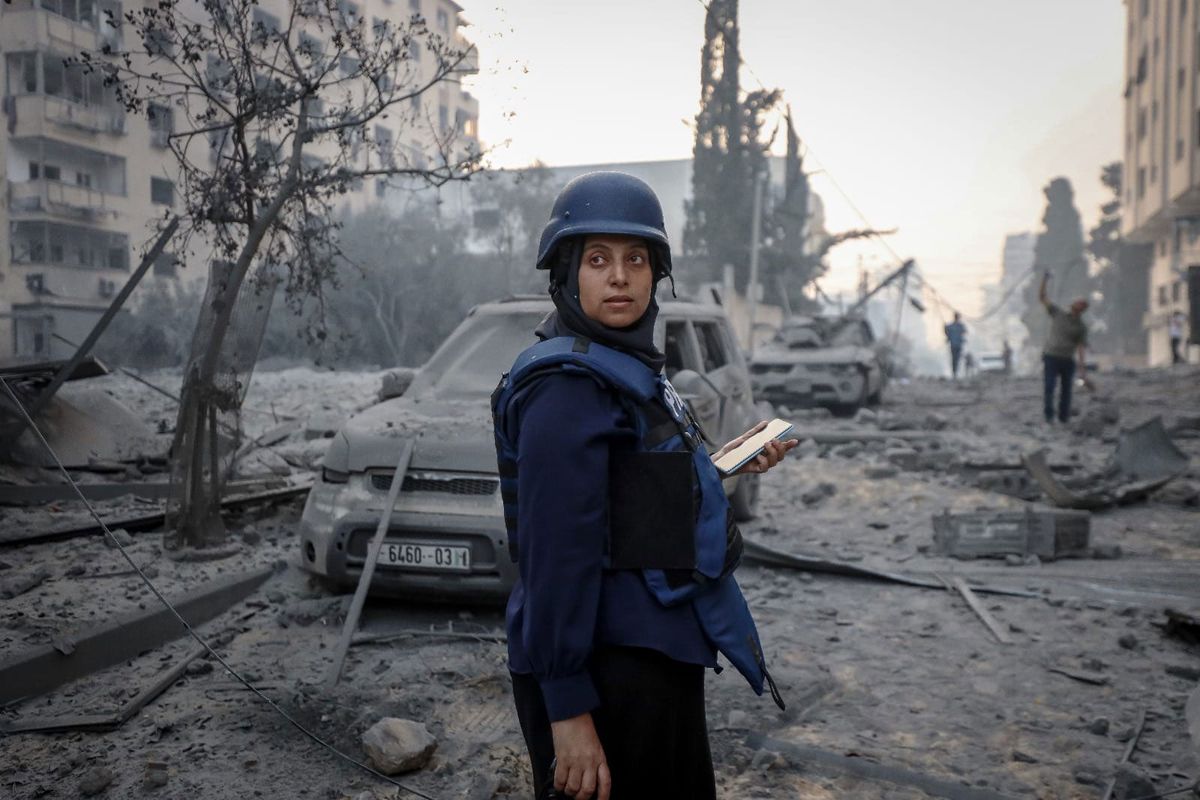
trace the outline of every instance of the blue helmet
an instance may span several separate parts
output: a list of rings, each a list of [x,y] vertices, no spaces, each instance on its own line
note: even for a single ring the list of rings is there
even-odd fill
[[[549,221],[541,234],[536,265],[538,269],[550,269],[553,265],[553,256],[558,246],[570,237],[589,234],[614,234],[634,236],[647,240],[651,246],[656,277],[671,275],[671,257],[662,208],[657,197],[648,184],[629,174],[612,171],[598,171],[585,174],[570,181],[556,198]]]

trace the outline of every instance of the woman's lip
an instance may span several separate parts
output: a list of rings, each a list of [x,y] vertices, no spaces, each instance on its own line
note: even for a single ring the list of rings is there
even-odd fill
[[[610,298],[604,301],[605,303],[618,304],[625,305],[623,304],[633,303],[632,298],[624,297],[617,297],[613,298]]]

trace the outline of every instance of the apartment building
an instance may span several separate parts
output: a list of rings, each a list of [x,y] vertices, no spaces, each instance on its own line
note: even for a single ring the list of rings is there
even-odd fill
[[[73,351],[67,341],[81,342],[128,279],[144,245],[154,238],[154,222],[176,204],[175,166],[167,138],[175,128],[174,109],[159,106],[144,116],[128,116],[98,76],[63,62],[83,50],[121,49],[123,30],[108,26],[107,10],[119,15],[133,3],[154,4],[147,0],[93,0],[13,0],[0,5],[0,65],[3,69],[0,108],[0,303],[0,361],[16,357],[35,359],[64,357]],[[461,46],[467,43],[460,31],[462,8],[451,0],[342,0],[342,12],[362,20],[404,22],[414,14],[424,15],[432,31]],[[442,83],[422,97],[420,112],[434,131],[457,130],[459,146],[478,146],[478,102],[458,83]],[[156,262],[147,280],[205,279],[209,265],[184,263],[168,252]],[[380,140],[397,142],[419,163],[430,146],[429,136],[410,128],[390,130],[382,119],[373,134]],[[389,193],[388,181],[366,181],[343,201],[355,209],[378,201]],[[291,0],[263,0],[255,13],[267,23],[285,17]],[[423,71],[432,70],[431,57],[416,45],[411,53]]]
[[[1190,317],[1193,334],[1200,334],[1197,317],[1200,313],[1200,0],[1126,0],[1127,24],[1124,135],[1123,235],[1133,242],[1153,244],[1154,256],[1150,271],[1149,306],[1144,316],[1150,365],[1170,364],[1171,356],[1167,325],[1170,315],[1179,310]],[[1200,361],[1200,346],[1187,347],[1190,362]]]

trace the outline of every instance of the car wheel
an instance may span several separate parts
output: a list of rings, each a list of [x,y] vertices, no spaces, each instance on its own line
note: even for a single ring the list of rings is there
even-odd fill
[[[745,474],[740,477],[737,487],[731,496],[730,501],[735,520],[739,522],[747,522],[754,519],[758,515],[759,494],[760,490],[759,483],[759,476],[755,474]]]

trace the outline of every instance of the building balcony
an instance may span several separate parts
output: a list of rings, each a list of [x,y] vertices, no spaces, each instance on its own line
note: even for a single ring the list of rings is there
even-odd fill
[[[126,197],[82,186],[47,180],[35,180],[23,182],[8,182],[8,208],[11,215],[17,217],[24,215],[46,215],[58,218],[94,222],[117,219],[125,209]]]
[[[74,143],[94,145],[96,136],[122,136],[126,129],[126,114],[122,108],[106,105],[83,105],[61,97],[35,94],[8,96],[3,103],[5,113],[16,118],[8,122],[11,135],[19,138],[44,136]]]
[[[5,21],[0,30],[0,51],[7,52],[48,48],[74,53],[84,50],[98,51],[106,44],[117,50],[121,45],[120,32],[105,25],[99,5],[92,12],[96,17],[92,20],[74,20],[41,8],[29,7],[6,9],[4,16]]]

